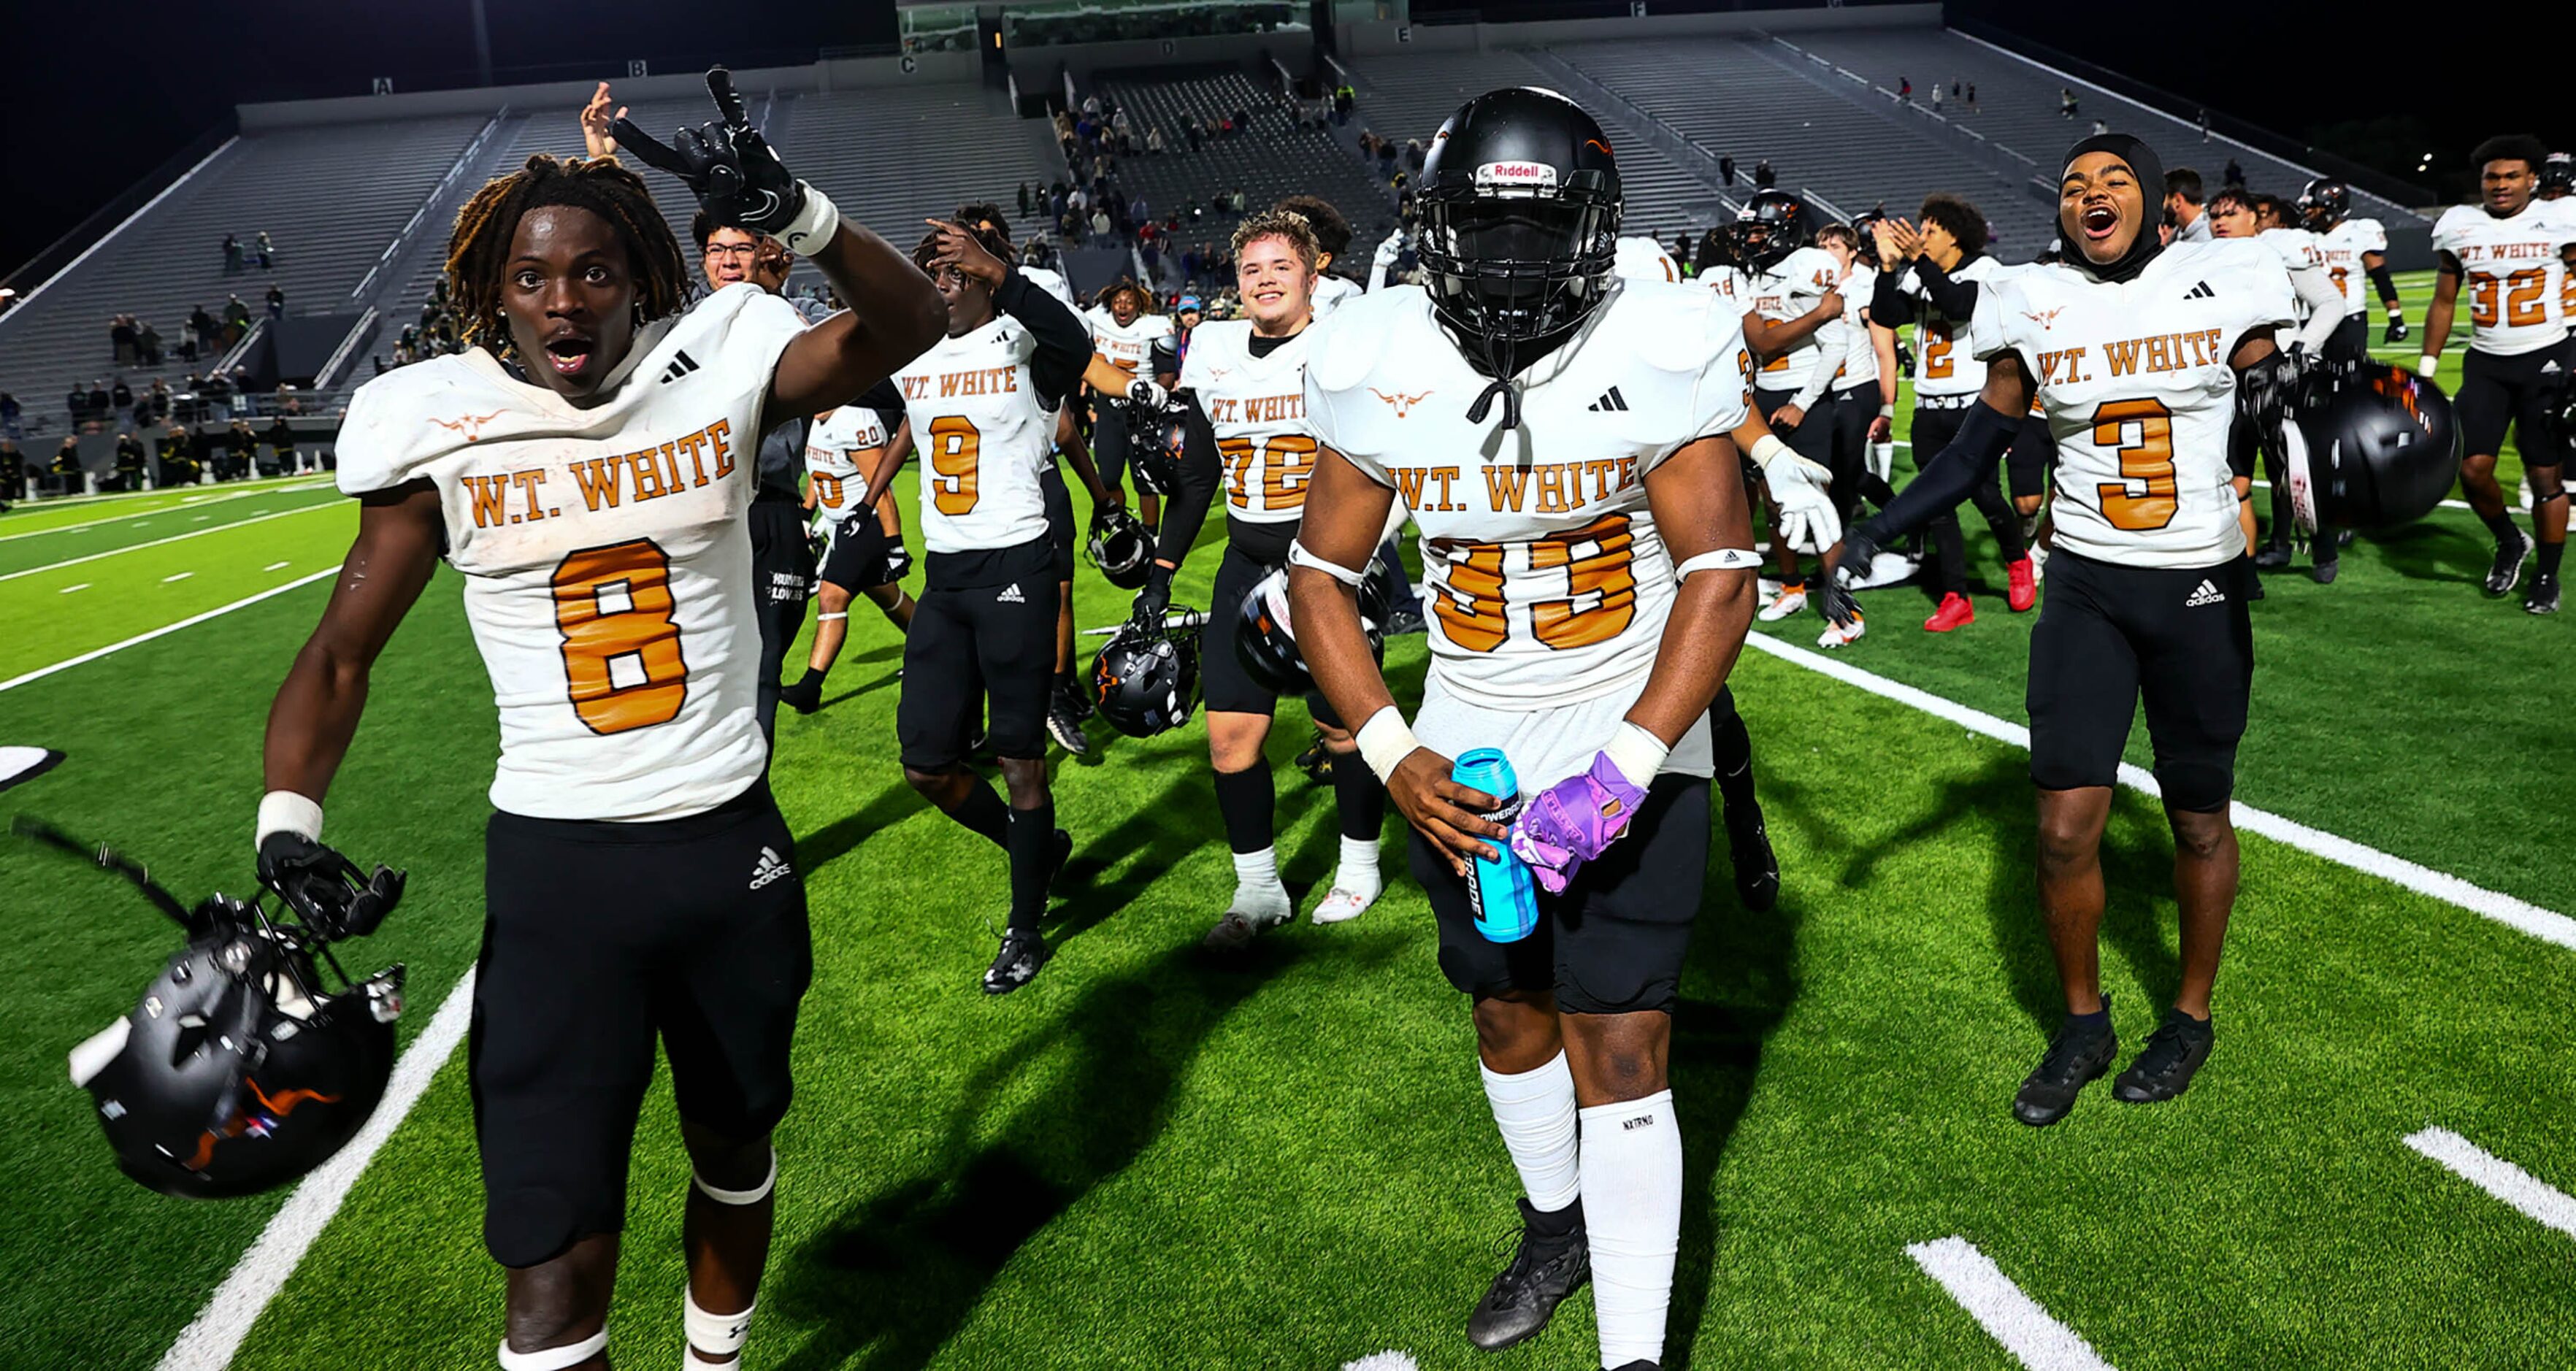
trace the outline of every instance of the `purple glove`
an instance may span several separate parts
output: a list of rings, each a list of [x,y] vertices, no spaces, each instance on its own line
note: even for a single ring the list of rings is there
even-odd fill
[[[1526,802],[1509,830],[1509,847],[1529,866],[1543,889],[1560,894],[1583,862],[1597,857],[1625,832],[1648,794],[1644,788],[1631,784],[1607,754],[1600,753],[1586,772],[1562,780]]]

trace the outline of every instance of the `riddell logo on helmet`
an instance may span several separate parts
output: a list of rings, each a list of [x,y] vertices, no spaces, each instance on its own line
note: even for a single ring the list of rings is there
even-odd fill
[[[1526,161],[1503,161],[1482,164],[1475,174],[1475,184],[1478,188],[1512,186],[1553,189],[1558,185],[1559,178],[1556,168],[1546,163]]]

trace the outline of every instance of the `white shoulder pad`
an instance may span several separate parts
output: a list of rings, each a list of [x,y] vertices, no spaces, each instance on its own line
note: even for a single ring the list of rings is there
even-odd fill
[[[1778,275],[1794,286],[1803,287],[1820,293],[1835,286],[1842,270],[1841,265],[1831,253],[1821,248],[1810,246],[1796,249],[1778,268]]]
[[[427,464],[463,440],[440,441],[439,435],[451,432],[443,423],[466,416],[475,406],[458,398],[484,388],[462,354],[441,357],[394,370],[362,384],[351,397],[336,440],[336,484],[343,493],[354,496],[392,489],[424,475]]]
[[[1430,313],[1427,295],[1420,286],[1391,287],[1352,298],[1312,325],[1313,335],[1308,344],[1307,378],[1310,388],[1328,394],[1352,390],[1374,371],[1390,336],[1404,319]]]
[[[1177,386],[1186,389],[1201,389],[1212,382],[1211,367],[1236,365],[1235,360],[1247,351],[1244,341],[1252,327],[1248,320],[1220,320],[1203,322],[1193,330],[1187,355],[1183,359]]]
[[[2375,219],[2360,218],[2348,221],[2353,225],[2354,235],[2358,241],[2358,250],[2365,252],[2386,252],[2387,240],[2383,225]]]
[[[1712,292],[1653,281],[1625,281],[1611,308],[1622,309],[1618,317],[1604,321],[1618,330],[1641,362],[1657,369],[1692,375],[1705,369],[1713,360],[1729,360],[1742,346],[1741,315]]]
[[[2245,308],[2242,326],[2248,329],[2269,325],[2286,327],[2296,322],[2296,295],[2282,249],[2285,244],[2259,239],[2214,239],[2187,245],[2207,262],[2204,270],[2213,275],[2225,273],[2224,293],[2244,298]]]
[[[2455,205],[2445,210],[2436,223],[2431,235],[2431,244],[2436,250],[2449,251],[2456,255],[2460,244],[2474,221],[2473,217],[2483,212],[2473,206]]]

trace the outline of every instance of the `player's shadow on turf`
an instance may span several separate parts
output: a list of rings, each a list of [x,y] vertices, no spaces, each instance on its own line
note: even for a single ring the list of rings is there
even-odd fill
[[[1770,912],[1750,912],[1737,902],[1721,829],[1714,843],[1703,906],[1681,982],[1684,995],[1675,1006],[1668,1076],[1685,1145],[1684,1196],[1706,1198],[1725,1150],[1750,1100],[1766,1041],[1784,1019],[1801,986],[1795,944],[1802,913],[1788,894]],[[1666,1365],[1688,1365],[1713,1278],[1718,1234],[1711,1204],[1684,1203]],[[1765,778],[1766,801],[1775,787]]]
[[[1204,818],[1214,806],[1187,792],[1210,783],[1204,770],[1176,774],[1157,793],[1129,811],[1116,826],[1102,833],[1075,832],[1075,851],[1052,886],[1053,901],[1065,909],[1060,921],[1049,929],[1049,941],[1057,946],[1090,929],[1169,874],[1170,868],[1205,846]],[[1110,869],[1123,864],[1123,876],[1110,880]]]
[[[764,1291],[791,1319],[820,1326],[781,1366],[786,1371],[849,1367],[880,1371],[924,1365],[958,1332],[996,1277],[1022,1247],[1094,1188],[1117,1176],[1160,1136],[1172,1117],[1174,1087],[1225,1014],[1302,958],[1351,956],[1350,944],[1270,942],[1254,956],[1218,966],[1176,947],[1127,976],[1094,981],[1053,1017],[1052,1026],[1018,1044],[968,1082],[947,1122],[945,1142],[916,1174],[845,1210],[813,1237],[779,1260]],[[1033,1091],[1013,1078],[1025,1069],[1044,1081]],[[1011,1100],[1006,1118],[985,1117],[995,1100]]]
[[[2399,575],[2410,580],[2460,582],[2481,580],[2491,563],[2493,549],[2481,533],[2424,520],[2404,527],[2368,535],[2367,541],[2378,548],[2382,560]]]
[[[851,851],[876,832],[930,807],[900,776],[858,810],[798,839],[796,854],[809,874]]]
[[[2013,1000],[2043,1033],[2054,1033],[2067,1010],[2038,899],[2036,797],[2020,758],[2002,758],[1985,775],[1946,786],[1943,806],[1989,806],[2000,842],[1990,862],[1986,905],[1992,943]],[[2133,792],[2117,791],[2098,854],[2106,898],[2100,937],[2137,983],[2159,1004],[2169,1002],[2180,986],[2179,957],[2166,940],[2166,929],[2177,927],[2172,890],[2172,838],[2159,802]]]

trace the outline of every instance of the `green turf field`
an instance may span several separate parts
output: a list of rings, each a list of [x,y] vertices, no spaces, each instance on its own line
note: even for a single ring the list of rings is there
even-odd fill
[[[2031,798],[2019,750],[1776,656],[1748,651],[1735,676],[1787,885],[1771,915],[1736,908],[1721,847],[1677,1019],[1673,1074],[1689,1167],[1671,1366],[2004,1368],[2015,1362],[1906,1252],[1959,1235],[2115,1367],[2559,1367],[2576,1362],[2576,1240],[2514,1210],[2404,1144],[2418,1129],[2445,1127],[2562,1192],[2576,1191],[2575,951],[2273,840],[2249,836],[2213,1063],[2183,1102],[2132,1110],[2098,1086],[2060,1127],[2024,1130],[2004,1108],[2057,1010],[2033,903]],[[1464,1002],[1439,979],[1425,901],[1404,879],[1356,923],[1283,929],[1236,967],[1203,963],[1193,948],[1232,889],[1197,728],[1059,767],[1058,805],[1078,844],[1049,928],[1060,954],[1032,988],[996,1001],[976,990],[1006,898],[1002,861],[912,796],[893,761],[896,639],[863,605],[822,714],[782,719],[775,782],[811,893],[818,965],[798,1047],[799,1104],[781,1131],[780,1231],[748,1367],[1324,1367],[1394,1348],[1430,1367],[1591,1367],[1589,1295],[1535,1343],[1491,1359],[1465,1345],[1463,1318],[1508,1250],[1514,1182],[1481,1102]],[[69,761],[0,803],[123,846],[183,893],[246,888],[261,729],[272,690],[325,598],[320,583],[355,527],[353,508],[293,482],[29,508],[0,519],[0,682],[274,591],[244,606],[0,691],[0,743],[60,747]],[[2444,509],[2414,529],[2356,545],[2336,586],[2271,576],[2241,800],[2550,911],[2576,910],[2558,714],[2576,628],[2476,594],[2487,546],[2471,515]],[[174,941],[144,906],[69,862],[0,844],[11,925],[0,972],[17,1024],[0,1042],[0,1156],[12,1178],[0,1365],[152,1368],[233,1270],[286,1197],[197,1205],[149,1194],[114,1173],[62,1053],[129,1005]],[[462,1055],[441,1069],[253,1328],[235,1365],[259,1368],[489,1367],[499,1328],[500,1275],[485,1259]],[[474,956],[495,718],[450,575],[442,572],[375,672],[369,715],[329,801],[333,841],[413,871],[404,909],[352,961],[411,965],[406,1042],[423,1034]],[[2029,623],[1983,592],[1973,628],[1926,636],[1918,591],[1869,594],[1871,635],[1836,659],[2017,723]],[[679,1207],[687,1172],[664,1090],[640,1130],[613,1352],[626,1367],[677,1364]],[[2132,1051],[2176,980],[2167,841],[2151,801],[2124,791],[2111,832],[2106,971]],[[1293,707],[1271,745],[1282,776],[1283,868],[1304,904],[1335,859],[1330,799],[1285,764],[1305,735]],[[1125,599],[1085,569],[1076,598],[1085,624],[1121,618]],[[1421,638],[1390,652],[1402,694],[1423,669]],[[1178,599],[1203,601],[1212,555],[1185,570]],[[1822,626],[1808,615],[1773,635],[1803,648]]]

